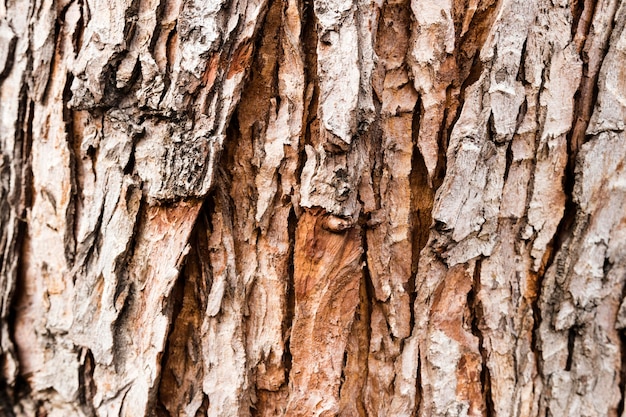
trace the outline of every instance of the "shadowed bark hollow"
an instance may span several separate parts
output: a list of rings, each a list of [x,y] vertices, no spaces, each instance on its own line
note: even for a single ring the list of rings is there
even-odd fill
[[[492,416],[497,417],[624,416],[626,371],[626,2],[615,0],[13,0],[0,2],[0,414],[12,417],[389,416]]]

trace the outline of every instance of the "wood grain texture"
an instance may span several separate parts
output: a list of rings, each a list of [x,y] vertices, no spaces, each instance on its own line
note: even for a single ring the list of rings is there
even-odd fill
[[[339,412],[338,401],[348,337],[360,299],[360,287],[363,275],[361,261],[362,252],[360,230],[359,226],[341,230],[329,228],[329,224],[334,220],[333,215],[328,215],[319,209],[311,212],[306,211],[299,220],[295,239],[294,270],[295,309],[290,339],[290,349],[292,357],[292,365],[289,377],[291,391],[286,411],[286,415],[301,416],[326,416],[335,415]]]

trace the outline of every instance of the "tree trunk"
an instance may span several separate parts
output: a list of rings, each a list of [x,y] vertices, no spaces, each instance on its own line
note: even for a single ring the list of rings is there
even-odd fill
[[[14,417],[268,416],[625,416],[626,356],[626,2],[614,0],[117,0],[13,0],[0,3],[0,361],[0,414]]]

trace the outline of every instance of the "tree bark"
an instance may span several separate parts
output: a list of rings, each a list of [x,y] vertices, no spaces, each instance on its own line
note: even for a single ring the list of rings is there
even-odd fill
[[[0,414],[9,416],[90,417],[145,416],[512,416],[623,416],[626,375],[626,2],[611,0],[209,0],[13,0],[0,3],[0,365]]]

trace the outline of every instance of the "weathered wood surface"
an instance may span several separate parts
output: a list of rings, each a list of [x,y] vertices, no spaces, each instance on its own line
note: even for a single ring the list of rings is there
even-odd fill
[[[615,0],[209,0],[16,0],[0,3],[0,356],[2,367],[0,414],[10,416],[500,416],[625,416],[626,353],[626,3]]]

